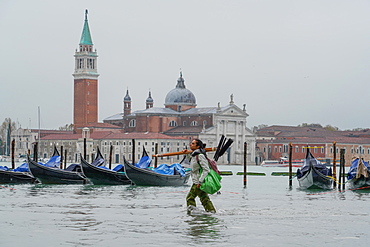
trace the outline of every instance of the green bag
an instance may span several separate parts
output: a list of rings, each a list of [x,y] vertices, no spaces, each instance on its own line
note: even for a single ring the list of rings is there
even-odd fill
[[[210,169],[210,172],[208,173],[200,187],[200,189],[209,194],[213,194],[220,190],[221,186],[221,182],[220,184],[221,179],[222,179],[220,175],[215,172],[214,170]]]

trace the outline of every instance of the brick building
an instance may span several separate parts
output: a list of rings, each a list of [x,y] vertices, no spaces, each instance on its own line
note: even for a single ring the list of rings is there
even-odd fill
[[[234,140],[233,144],[225,155],[220,159],[220,163],[225,164],[243,164],[244,150],[244,142],[247,142],[247,163],[254,162],[255,156],[254,152],[255,148],[255,137],[251,130],[246,127],[247,119],[246,106],[244,105],[242,109],[235,105],[233,99],[233,95],[231,95],[229,104],[225,106],[205,107],[197,107],[195,95],[185,86],[185,81],[181,72],[177,82],[176,87],[168,92],[165,98],[165,107],[154,107],[154,101],[150,92],[146,101],[146,109],[134,111],[132,111],[131,106],[132,100],[127,89],[123,102],[123,112],[119,113],[104,119],[104,123],[120,126],[126,133],[138,132],[161,133],[170,136],[186,137],[189,141],[193,138],[199,138],[205,142],[209,147],[218,145],[218,141],[223,135]]]
[[[306,151],[305,147],[317,147],[310,150],[314,157],[332,162],[334,150],[333,147],[333,143],[336,142],[336,158],[339,159],[339,155],[340,149],[345,149],[345,154],[346,166],[350,166],[353,157],[361,157],[366,160],[370,160],[370,129],[366,129],[362,131],[331,131],[318,127],[303,127],[281,126],[271,126],[257,130],[256,151],[256,156],[259,164],[264,160],[278,160],[282,157],[288,157],[289,153],[289,144],[292,143],[292,155],[293,159],[304,159]]]

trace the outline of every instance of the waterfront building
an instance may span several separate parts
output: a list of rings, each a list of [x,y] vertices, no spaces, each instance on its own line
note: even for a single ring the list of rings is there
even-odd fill
[[[123,111],[119,113],[104,119],[104,123],[120,126],[124,132],[139,132],[162,133],[169,136],[186,137],[189,141],[194,138],[198,138],[204,141],[208,147],[216,147],[222,135],[235,141],[224,156],[220,158],[219,163],[224,164],[243,164],[244,152],[244,143],[247,143],[247,163],[255,163],[255,137],[251,130],[246,127],[248,115],[246,111],[246,104],[241,110],[235,103],[231,94],[229,104],[225,106],[220,106],[220,102],[216,107],[197,107],[195,94],[185,87],[185,79],[180,71],[180,76],[177,81],[176,87],[168,92],[165,98],[165,107],[154,107],[154,101],[150,91],[146,103],[146,109],[140,110],[132,111],[131,106],[132,101],[128,89],[123,99]]]
[[[334,151],[333,143],[336,142],[336,155],[337,163],[339,162],[340,154],[340,150],[344,148],[345,154],[346,166],[350,166],[353,157],[360,157],[366,160],[370,160],[370,129],[366,129],[361,131],[331,131],[321,127],[306,127],[278,126],[274,125],[257,130],[256,135],[256,151],[257,163],[259,164],[264,160],[278,160],[282,157],[289,157],[289,145],[292,144],[292,159],[305,159],[306,147],[312,148],[311,152],[315,157],[327,162],[332,163],[333,159]]]

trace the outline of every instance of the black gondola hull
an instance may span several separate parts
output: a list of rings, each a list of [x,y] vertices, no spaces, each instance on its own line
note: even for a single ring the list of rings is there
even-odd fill
[[[366,177],[362,175],[358,178],[353,178],[349,180],[348,181],[348,185],[349,189],[359,189],[366,188],[366,189],[370,188],[370,174]]]
[[[190,176],[190,172],[188,170],[182,178],[180,175],[166,175],[160,174],[150,170],[136,167],[128,163],[125,163],[124,168],[125,168],[125,172],[127,176],[135,185],[144,186],[182,186],[187,185]]]
[[[0,170],[0,184],[18,184],[31,183],[35,183],[36,179],[31,174],[27,172],[23,172],[7,171]]]
[[[81,159],[81,166],[84,174],[93,184],[98,185],[124,185],[131,184],[131,180],[128,179],[125,173],[121,172],[114,171],[102,169],[90,164],[82,158]]]
[[[47,167],[39,164],[29,158],[28,163],[30,171],[34,177],[38,179],[42,184],[84,184],[88,181],[87,180],[83,174],[78,172],[63,170],[63,169]]]

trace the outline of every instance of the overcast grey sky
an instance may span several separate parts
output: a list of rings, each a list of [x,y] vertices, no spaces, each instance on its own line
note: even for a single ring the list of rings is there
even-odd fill
[[[370,126],[370,0],[188,0],[184,1],[164,0],[107,0],[103,1],[93,0],[80,1],[72,0],[57,1],[27,0],[0,0],[0,40],[1,122],[7,117],[19,122],[23,128],[38,128],[37,108],[41,108],[41,128],[54,129],[73,122],[73,91],[74,53],[78,46],[82,32],[85,8],[89,11],[88,18],[94,46],[98,50],[99,94],[99,122],[109,116],[122,112],[122,100],[128,87],[134,111],[143,109],[150,88],[155,107],[163,107],[166,94],[175,87],[180,68],[182,69],[186,87],[195,94],[198,107],[225,105],[230,102],[230,94],[234,95],[235,104],[242,108],[246,103],[249,116],[247,126],[252,127],[261,124],[297,125],[303,123],[315,123],[335,125],[341,129],[365,128]]]

